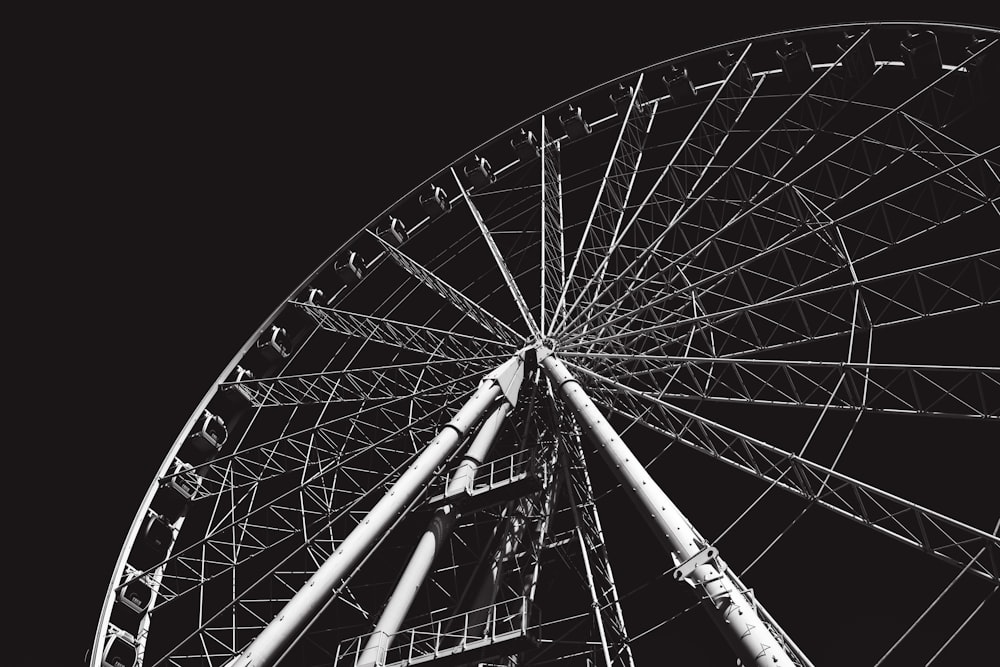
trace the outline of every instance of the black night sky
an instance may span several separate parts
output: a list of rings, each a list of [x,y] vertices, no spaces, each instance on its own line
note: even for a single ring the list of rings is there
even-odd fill
[[[279,302],[350,235],[425,178],[480,143],[542,109],[608,79],[674,55],[755,34],[818,23],[879,18],[925,18],[840,11],[724,11],[720,5],[698,7],[693,16],[634,8],[602,16],[578,16],[584,5],[564,3],[542,16],[500,5],[462,5],[459,18],[429,7],[400,15],[393,9],[321,20],[311,16],[136,17],[76,20],[66,17],[33,27],[39,38],[14,64],[31,71],[22,102],[30,119],[24,169],[32,204],[14,236],[35,259],[36,275],[17,282],[29,321],[9,324],[31,341],[30,352],[7,348],[27,386],[27,415],[8,413],[11,420],[31,420],[8,449],[16,453],[7,480],[30,490],[7,495],[16,533],[7,543],[18,559],[17,596],[24,608],[8,637],[27,637],[7,664],[82,665],[123,537],[162,457],[202,396],[238,348]],[[1000,17],[941,8],[932,19],[998,25]],[[909,584],[893,563],[877,563],[886,570],[886,606]],[[876,617],[856,610],[832,639]],[[822,576],[815,595],[803,599],[803,614],[826,596]],[[995,452],[985,452],[975,466],[1000,462]],[[897,609],[907,626],[919,608]],[[998,599],[983,614],[1000,617]],[[817,555],[817,569],[837,566]],[[919,600],[941,591],[935,584]]]

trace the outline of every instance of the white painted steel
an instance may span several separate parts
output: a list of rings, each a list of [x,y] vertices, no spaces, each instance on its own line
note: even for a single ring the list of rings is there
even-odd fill
[[[517,354],[485,377],[473,395],[425,449],[360,523],[256,638],[228,663],[226,667],[271,667],[277,663],[336,595],[341,584],[371,551],[431,479],[435,470],[444,463],[498,397],[503,395],[515,401],[523,372],[523,358]]]
[[[709,545],[644,468],[562,362],[547,348],[539,348],[538,358],[551,382],[556,385],[577,418],[582,429],[602,454],[632,500],[670,552],[675,564],[679,565],[693,558]],[[794,667],[800,663],[784,651],[782,638],[773,635],[756,610],[760,603],[748,597],[744,588],[728,570],[718,555],[694,567],[686,580],[704,596],[704,607],[744,664],[760,667]]]
[[[416,596],[432,567],[439,549],[449,538],[455,521],[461,513],[457,505],[449,504],[438,509],[418,543],[395,587],[364,649],[355,663],[360,666],[380,664],[384,663],[384,652],[392,645],[393,635],[398,632]],[[502,402],[484,421],[472,443],[452,476],[447,488],[448,495],[456,494],[471,487],[477,467],[485,460],[509,410],[508,403]]]

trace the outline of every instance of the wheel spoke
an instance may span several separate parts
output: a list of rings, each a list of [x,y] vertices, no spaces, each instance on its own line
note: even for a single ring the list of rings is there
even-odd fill
[[[772,170],[775,176],[779,175],[797,153],[814,138],[819,130],[814,131],[797,146],[794,139],[783,139],[792,143],[786,148],[780,147],[778,141],[767,143],[773,132],[779,138],[797,135],[800,124],[791,120],[792,112],[812,101],[809,95],[829,89],[842,94],[847,94],[842,90],[846,85],[850,93],[855,93],[849,80],[835,74],[840,63],[863,44],[867,44],[868,33],[865,32],[854,41],[835,63],[829,67],[804,91],[795,97],[773,122],[696,197],[694,191],[701,183],[714,159],[721,142],[712,153],[712,161],[701,170],[682,200],[684,204],[664,218],[668,223],[650,246],[647,257],[640,263],[635,262],[620,274],[618,281],[629,280],[629,286],[616,292],[619,296],[632,293],[640,286],[653,279],[652,275],[644,279],[643,275],[651,265],[655,266],[654,277],[667,270],[684,254],[682,249],[665,254],[666,266],[661,266],[656,257],[669,232],[676,227],[678,237],[690,253],[701,252],[694,240],[719,227],[718,216],[711,208],[706,209],[707,216],[689,216],[690,211],[698,207],[718,188],[738,193],[734,211],[744,211],[751,192],[740,180],[736,166],[746,161],[772,163],[778,160],[769,153],[774,152],[785,159],[784,164]],[[811,109],[801,114],[818,123],[822,114]],[[745,50],[730,72],[727,81],[739,70],[746,55]],[[606,288],[594,301],[602,301],[611,291]],[[601,307],[597,314],[609,309],[616,303],[613,298],[611,303]],[[744,106],[744,111],[752,98],[751,94]],[[696,126],[702,125],[703,115]],[[714,97],[710,107],[716,106]],[[659,181],[650,194],[656,191]],[[725,194],[721,201],[728,200]],[[687,138],[682,147],[688,143]]]
[[[629,231],[638,224],[640,214],[649,206],[661,212],[665,224],[650,245],[621,269],[619,275],[625,275],[636,265],[643,267],[655,253],[666,234],[676,223],[676,213],[684,204],[688,195],[714,162],[715,158],[728,135],[726,131],[732,128],[749,105],[761,81],[754,85],[745,61],[751,47],[749,43],[735,61],[696,121],[657,178],[623,229]],[[603,276],[611,256],[615,253],[625,237],[623,233],[614,243],[610,244],[598,268]],[[566,330],[581,316],[585,317],[593,309],[589,307],[583,311],[568,309],[562,329]],[[612,286],[621,282],[621,278],[617,278],[598,292],[592,301],[594,305],[607,295]],[[661,195],[659,189],[664,183],[674,194]]]
[[[291,302],[305,309],[323,330],[345,335],[364,341],[372,341],[420,353],[432,358],[473,358],[502,354],[507,347],[513,347],[505,341],[501,342],[376,316],[353,312],[331,307],[318,306],[299,302]]]
[[[604,385],[608,390],[596,395],[609,409],[710,456],[880,533],[960,568],[973,562],[975,552],[982,548],[1000,556],[1000,538],[793,454],[753,437],[661,400],[654,396],[602,377],[584,368],[573,365],[574,369]],[[970,566],[970,572],[981,578],[995,580],[1000,577],[995,558],[990,564],[976,563]],[[681,420],[685,421],[684,427],[677,427]]]
[[[497,265],[525,323],[534,336],[539,333],[539,329],[504,259],[483,219],[482,215],[474,204],[455,171],[451,167],[451,172],[461,192],[463,198],[471,212]]]
[[[944,366],[925,365],[747,359],[714,357],[692,359],[684,357],[580,353],[576,355],[569,353],[566,357],[586,363],[607,360],[626,360],[632,368],[614,373],[601,372],[604,376],[665,398],[693,399],[713,401],[883,412],[907,415],[924,415],[984,419],[1000,419],[1000,367]]]
[[[480,373],[489,369],[484,364],[501,361],[502,355],[413,363],[323,372],[311,374],[245,379],[222,383],[220,389],[240,392],[253,407],[260,407],[396,400],[419,397],[424,399],[443,398],[450,394],[443,389],[455,381],[454,370],[458,368],[473,375],[472,365],[481,366]],[[426,389],[418,387],[421,382],[431,383],[442,388],[440,393],[426,393]]]
[[[647,305],[655,307],[644,319],[661,322],[665,326],[678,320],[680,314],[670,306],[676,299],[693,293],[700,287],[703,304],[706,294],[712,296],[713,310],[724,309],[728,304],[739,308],[757,303],[767,303],[785,298],[842,270],[842,265],[838,264],[811,277],[803,269],[795,270],[808,256],[810,263],[814,262],[807,249],[797,247],[803,239],[817,239],[819,233],[834,227],[844,257],[850,255],[853,261],[847,265],[852,269],[857,262],[869,259],[908,240],[983,207],[983,202],[974,202],[965,210],[955,214],[952,207],[934,212],[936,217],[930,217],[918,208],[925,195],[917,189],[924,185],[934,187],[938,174],[922,180],[872,204],[861,207],[835,220],[818,221],[803,231],[796,230],[759,253],[690,284],[650,300]],[[751,292],[737,282],[745,275],[770,286]],[[942,171],[946,173],[982,158],[975,156]],[[905,208],[897,202],[899,195],[911,193],[909,207]],[[843,240],[843,232],[852,232],[856,241],[850,248]],[[770,256],[771,267],[750,268]],[[860,216],[870,210],[870,215]],[[776,267],[786,267],[782,272]],[[890,213],[894,219],[890,225]]]
[[[860,171],[855,167],[838,162],[837,157],[842,155],[848,147],[858,147],[864,152],[871,138],[876,145],[883,146],[879,132],[886,132],[893,136],[903,122],[901,114],[929,95],[945,82],[954,77],[956,69],[947,71],[896,106],[881,113],[865,128],[847,138],[823,156],[811,156],[802,169],[790,179],[782,178],[782,174],[802,152],[808,142],[792,142],[784,153],[787,157],[780,167],[768,169],[763,174],[751,168],[740,168],[747,158],[754,156],[754,150],[771,149],[763,140],[776,128],[788,118],[787,112],[794,108],[799,100],[808,99],[803,93],[740,157],[736,158],[706,191],[706,196],[718,185],[726,189],[727,178],[740,176],[745,180],[752,176],[761,180],[757,183],[741,183],[728,188],[737,192],[752,193],[732,216],[722,216],[726,223],[696,246],[672,260],[665,269],[703,251],[706,245],[711,243],[721,231],[740,222],[745,218],[759,213],[760,209],[769,210],[764,204],[780,207],[785,201],[795,211],[795,197],[790,191],[795,186],[811,192],[822,191],[818,184],[822,182],[839,183],[839,187],[835,188],[832,198],[844,197],[879,171],[886,161],[865,153],[858,163],[868,165],[866,170]],[[851,96],[856,95],[867,81],[851,84],[849,78],[840,83],[834,76],[829,81],[835,86],[848,85]],[[810,139],[823,129],[825,124],[833,120],[834,114],[822,124],[816,122],[810,123]],[[979,56],[971,55],[959,66],[964,66]],[[844,108],[851,99],[842,99],[838,111]],[[856,49],[863,41],[859,38],[851,47]],[[837,70],[833,67],[829,67],[825,75]],[[760,158],[765,165],[774,161]],[[996,39],[984,51],[996,44]],[[822,75],[814,85],[823,80]]]
[[[687,335],[683,330],[688,325],[704,323],[713,330],[723,350],[731,339],[744,348],[752,350],[775,349],[779,346],[843,335],[851,330],[852,291],[859,290],[869,310],[871,326],[877,328],[991,305],[1000,301],[1000,251],[994,250],[810,291],[703,315],[695,315],[664,324],[660,324],[563,345],[568,349],[639,335],[649,335],[668,330],[681,330],[679,334],[655,339],[659,348],[678,343]],[[760,326],[772,330],[765,336],[760,335]]]
[[[541,114],[541,194],[541,228],[542,234],[540,270],[541,274],[540,319],[541,330],[545,332],[552,328],[560,301],[560,290],[566,284],[564,223],[563,219],[560,144],[559,140],[551,141],[546,128],[545,115]]]
[[[625,235],[622,226],[627,206],[642,158],[644,145],[656,115],[657,102],[647,103],[642,88],[644,76],[640,75],[633,88],[629,103],[595,200],[583,231],[581,240],[563,284],[555,321],[574,311],[588,294],[593,285],[600,285],[613,255],[608,249],[619,248]],[[554,330],[558,330],[560,324],[556,323]]]
[[[818,190],[814,185],[820,180],[841,183],[838,194],[843,197],[887,165],[869,155],[863,156],[868,163],[877,165],[866,172],[858,173],[851,167],[843,167],[835,174],[836,157],[857,144],[863,149],[866,145],[865,140],[886,125],[889,120],[901,121],[899,115],[959,70],[955,68],[947,71],[896,106],[882,113],[861,131],[842,142],[824,156],[811,159],[800,172],[790,179],[779,179],[777,168],[764,177],[764,181],[749,200],[730,216],[723,216],[724,222],[719,226],[706,225],[707,230],[715,229],[688,250],[667,258],[666,266],[658,266],[658,274],[684,263],[704,252],[720,235],[738,224],[761,214],[775,215],[774,205],[795,207],[795,199],[790,193],[792,186],[803,185],[808,190]],[[759,174],[751,169],[740,169],[736,167],[755,149],[760,149],[762,139],[786,117],[794,102],[742,155],[734,160],[705,192],[703,196],[735,174],[746,176]],[[976,55],[969,56],[960,64],[961,68],[996,44],[995,40]],[[604,306],[595,313],[594,317],[615,306],[613,302]],[[741,192],[752,191],[742,184],[729,187]],[[958,165],[944,169],[941,173],[946,174],[968,162],[964,161]],[[791,163],[798,153],[794,151],[782,167]],[[875,205],[868,205],[860,208],[856,212],[869,209]],[[988,151],[975,156],[979,159],[992,151]],[[912,185],[894,194],[911,190]],[[612,323],[625,315],[610,318]],[[574,330],[580,331],[582,325],[578,324]],[[776,185],[768,190],[767,186],[772,183]],[[647,276],[646,283],[653,278]],[[799,216],[792,215],[793,221]],[[832,72],[832,67],[825,72]],[[806,182],[807,177],[812,181]]]
[[[522,337],[495,316],[464,295],[461,291],[453,287],[431,271],[381,239],[377,237],[383,248],[402,269],[435,292],[459,311],[480,325],[487,331],[493,334],[498,340],[515,343],[519,341]]]

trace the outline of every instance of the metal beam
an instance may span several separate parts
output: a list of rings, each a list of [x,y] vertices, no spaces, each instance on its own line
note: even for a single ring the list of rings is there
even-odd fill
[[[996,536],[794,454],[667,402],[655,396],[614,381],[570,363],[579,372],[604,384],[608,389],[597,387],[595,394],[609,409],[692,448],[882,534],[958,567],[963,567],[973,559],[973,551],[980,546],[986,546],[992,560],[1000,551],[1000,539]],[[974,566],[970,571],[973,575],[992,581],[1000,580],[999,561],[990,560],[990,565]]]
[[[752,599],[746,589],[726,567],[717,550],[702,537],[644,468],[563,363],[547,348],[539,348],[538,357],[549,379],[558,389],[588,435],[654,531],[670,553],[676,567],[674,577],[684,580],[702,594],[705,608],[744,665],[787,667],[810,664],[804,656],[793,651],[782,632],[758,613],[759,601]]]
[[[523,354],[519,353],[498,367],[484,378],[473,395],[401,476],[336,550],[252,642],[228,663],[226,667],[273,667],[306,631],[315,619],[338,594],[341,586],[381,540],[429,482],[435,471],[457,449],[468,433],[499,396],[504,395],[509,402],[515,403],[524,372]]]
[[[292,304],[303,308],[317,323],[324,330],[353,337],[365,341],[376,342],[438,358],[454,359],[479,357],[512,350],[516,347],[505,339],[493,341],[488,339],[372,315],[348,311],[337,308],[320,306],[293,301]]]
[[[560,291],[565,284],[565,243],[562,202],[562,190],[560,148],[559,140],[550,141],[545,124],[545,115],[541,114],[541,168],[541,216],[540,227],[542,238],[540,246],[541,256],[540,329],[544,333],[552,329],[558,310]]]
[[[405,271],[436,293],[462,313],[494,335],[498,341],[520,341],[522,337],[497,317],[438,276],[434,272],[375,235],[376,239],[391,259]]]
[[[580,242],[563,285],[553,324],[566,318],[589,294],[593,285],[600,285],[613,254],[609,249],[618,247],[624,236],[622,224],[642,157],[646,138],[656,115],[657,101],[647,105],[642,89],[644,74],[640,75],[633,88],[627,109],[590,214],[584,228]],[[585,284],[578,286],[575,281],[576,277]],[[623,256],[618,259],[623,262],[627,261]]]
[[[510,292],[524,320],[532,334],[537,337],[539,333],[539,327],[531,313],[523,296],[502,254],[494,241],[491,233],[485,223],[483,216],[473,202],[454,169],[451,167],[451,172],[460,190],[462,196],[474,218]]]
[[[448,540],[456,520],[460,515],[460,507],[450,504],[437,510],[411,556],[356,663],[359,667],[369,665],[384,664],[386,651],[391,647],[395,635],[399,630],[417,594],[430,571],[441,545]],[[502,402],[484,422],[449,481],[447,494],[460,493],[464,488],[471,487],[477,467],[485,460],[508,412],[508,403]]]

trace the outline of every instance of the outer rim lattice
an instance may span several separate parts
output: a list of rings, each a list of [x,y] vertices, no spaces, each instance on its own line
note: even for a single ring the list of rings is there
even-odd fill
[[[901,535],[899,530],[887,529],[872,517],[865,517],[871,526],[898,539],[910,539],[918,548],[922,539],[924,549],[985,579],[996,579],[996,560],[990,565],[976,564],[971,552],[981,547],[992,558],[998,558],[996,530],[991,537],[988,530],[971,529],[944,516],[926,512],[905,502],[894,510],[885,506],[895,498],[875,488],[856,483],[853,479],[804,458],[772,447],[767,443],[709,420],[691,421],[695,418],[691,412],[666,400],[683,397],[669,394],[650,399],[650,391],[664,381],[690,396],[706,398],[697,391],[711,385],[718,391],[719,386],[728,387],[728,395],[720,399],[737,402],[758,400],[811,406],[822,411],[820,418],[830,409],[846,409],[849,413],[857,400],[867,401],[867,390],[874,382],[886,399],[888,407],[878,406],[875,411],[896,411],[906,414],[913,412],[955,414],[954,399],[964,406],[962,415],[988,420],[997,418],[1000,408],[992,402],[992,383],[997,384],[1000,375],[995,367],[965,367],[960,378],[954,374],[959,372],[940,364],[918,367],[911,364],[873,364],[867,359],[854,356],[855,330],[863,329],[852,320],[850,334],[851,346],[846,359],[818,364],[806,361],[796,366],[758,359],[743,363],[716,352],[722,344],[716,339],[728,333],[714,329],[697,344],[688,339],[682,355],[668,343],[659,345],[668,354],[644,355],[642,359],[631,359],[628,346],[609,353],[607,349],[591,352],[598,343],[612,343],[625,332],[634,344],[641,332],[654,337],[662,325],[648,320],[637,330],[588,336],[586,329],[575,333],[570,329],[559,333],[570,334],[561,338],[557,335],[558,351],[564,351],[571,367],[584,378],[594,378],[595,397],[602,399],[614,412],[631,419],[651,420],[660,431],[682,441],[687,437],[699,439],[704,448],[716,448],[716,455],[725,460],[725,452],[741,448],[746,454],[739,462],[728,461],[732,465],[740,465],[775,485],[807,497],[812,502],[827,506],[836,512],[846,515],[877,506],[885,510],[888,516],[895,516],[894,512],[914,512],[923,535],[910,538]],[[433,184],[453,183],[451,169],[457,172],[475,155],[494,154],[522,127],[534,127],[535,119],[529,119],[497,135],[457,160],[402,197],[373,220],[334,253],[295,290],[286,302],[279,306],[242,347],[198,406],[165,459],[138,512],[122,549],[102,612],[93,653],[95,661],[101,653],[111,613],[115,590],[119,587],[130,552],[158,488],[159,480],[170,477],[175,459],[204,413],[220,395],[219,388],[232,383],[237,367],[292,304],[304,305],[305,291],[335,269],[334,263],[343,260],[348,251],[364,246],[381,252],[370,264],[373,273],[397,252],[385,244],[373,245],[373,232],[383,234],[387,217],[414,202],[418,194]],[[981,291],[970,295],[963,282],[961,288],[950,289],[950,295],[961,294],[964,301],[945,304],[944,309],[954,311],[996,303],[996,287],[991,287],[988,279],[997,277],[997,249],[984,252],[967,252],[955,262],[928,263],[917,268],[901,267],[871,278],[852,278],[852,294],[863,292],[864,306],[855,301],[852,311],[855,317],[877,318],[874,311],[902,305],[913,312],[906,316],[896,316],[898,321],[929,314],[938,314],[941,301],[932,304],[922,298],[929,286],[946,284],[953,287],[974,273]],[[784,39],[804,39],[808,48],[816,40],[849,31],[883,31],[897,36],[907,29],[936,29],[964,34],[974,31],[996,42],[996,29],[938,24],[886,23],[870,24],[845,24],[768,34],[686,54],[628,74],[591,89],[542,112],[541,116],[554,118],[567,103],[578,103],[614,90],[620,84],[634,84],[641,74],[648,82],[670,71],[671,66],[689,66],[708,57],[730,52],[737,57],[741,50],[753,45],[773,45]],[[997,209],[996,172],[990,173],[998,149],[994,147],[981,147],[981,152],[960,157],[945,168],[931,161],[942,155],[955,156],[942,148],[926,160],[936,171],[922,183],[935,184],[940,176],[961,173],[973,189],[979,188],[981,208]],[[694,331],[701,321],[714,321],[729,295],[725,295],[716,303],[706,306],[702,299],[713,300],[717,295],[709,294],[692,300],[690,314],[677,317]],[[812,297],[793,291],[786,302],[800,308],[804,306],[834,312],[839,305],[828,300],[828,295],[841,293],[820,281]],[[524,343],[507,328],[494,326],[489,319],[480,317],[470,309],[465,309],[468,320],[479,321],[498,340],[505,341],[509,348]],[[824,484],[831,479],[836,479],[857,498],[858,505],[845,504],[838,491],[826,496],[809,491],[814,484]],[[961,548],[957,551],[934,547],[934,530],[944,534],[957,529],[962,535],[948,538]],[[921,383],[937,388],[947,400],[939,398],[936,404],[922,405]],[[702,357],[712,358],[706,370],[687,361],[687,353],[703,344]],[[444,385],[444,378],[433,375],[433,364],[423,364],[417,387],[423,382]],[[976,403],[975,394],[961,394],[958,387],[970,377],[979,384],[980,403]],[[435,222],[427,217],[410,229],[414,240]],[[777,392],[780,397],[764,399],[750,385],[755,382]],[[917,302],[897,301],[898,295],[911,288],[921,295]],[[779,366],[787,374],[791,367],[795,377],[780,378],[765,369],[770,366]],[[965,167],[983,165],[984,174],[973,176],[965,175]],[[689,289],[699,281],[682,274],[678,279],[686,283],[678,291]],[[617,368],[621,375],[610,385],[602,375]],[[907,394],[894,383],[901,377],[912,389],[912,394]],[[587,367],[587,359],[599,355],[606,364]],[[643,375],[649,380],[645,385],[628,384],[624,377],[634,380]],[[336,301],[337,306],[349,301],[351,289],[347,289]],[[609,117],[593,124],[601,129],[613,127]],[[520,163],[516,160],[498,171],[502,176],[508,168],[516,172]],[[293,394],[303,388],[291,386],[297,379],[281,387]],[[829,381],[832,373],[838,378],[834,390],[822,383]],[[478,298],[485,303],[496,300],[495,292]],[[725,83],[713,82],[704,86],[707,91],[714,86],[721,91]],[[313,312],[322,326],[323,307]],[[736,313],[744,308],[732,301],[729,309]],[[452,205],[462,206],[462,195],[453,197]],[[416,276],[422,268],[418,262],[409,272]],[[615,294],[612,302],[618,304],[627,295]],[[848,387],[840,405],[839,392],[842,386]],[[397,264],[405,264],[407,257],[396,255]],[[764,72],[774,80],[780,70]],[[876,374],[885,374],[889,380],[872,379]],[[797,203],[809,205],[810,201],[803,195]],[[856,340],[858,349],[865,344],[862,336]],[[789,317],[785,309],[774,319]],[[846,264],[853,274],[853,261],[848,259]],[[762,82],[761,72],[754,70],[754,76]],[[590,296],[608,295],[597,290]],[[805,383],[805,394],[796,393]],[[747,103],[757,99],[748,93]],[[666,105],[667,95],[657,99]],[[821,338],[823,331],[809,332]],[[932,227],[944,220],[931,220]],[[524,273],[514,275],[515,279],[523,279]],[[612,306],[606,306],[605,312],[614,312]],[[452,328],[451,334],[459,334],[459,329]],[[466,327],[460,331],[473,336]],[[962,71],[960,67],[949,71],[953,73]],[[324,386],[323,391],[332,391],[332,387]],[[817,212],[823,208],[813,202]],[[645,313],[650,307],[647,302],[643,308]],[[566,303],[575,296],[567,294]],[[937,140],[948,141],[943,134]],[[971,214],[963,211],[961,219]],[[378,390],[377,385],[364,390]],[[469,188],[477,196],[479,190]],[[329,306],[336,310],[332,299]],[[879,326],[873,320],[870,327]],[[925,525],[930,520],[934,528]],[[640,257],[637,250],[632,258]],[[636,323],[633,315],[629,323]],[[576,296],[586,291],[585,286]],[[847,245],[841,236],[840,243]],[[869,345],[871,332],[868,327]]]

